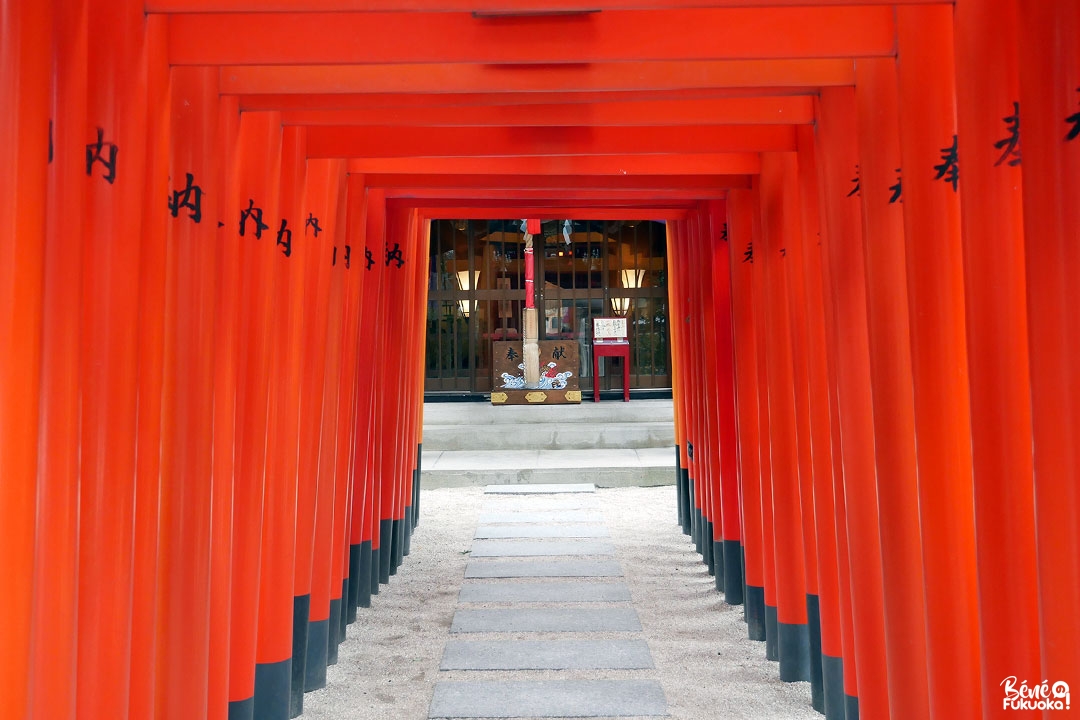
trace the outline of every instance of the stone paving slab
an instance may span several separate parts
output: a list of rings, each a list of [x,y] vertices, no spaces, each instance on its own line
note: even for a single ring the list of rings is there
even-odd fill
[[[595,492],[595,485],[591,483],[569,483],[563,484],[559,483],[543,484],[523,484],[489,485],[485,487],[485,494],[509,494],[513,495],[548,494],[564,494],[591,493]]]
[[[632,600],[628,586],[618,582],[508,582],[465,583],[459,594],[459,602],[466,603],[513,602],[627,602]]]
[[[440,682],[436,684],[428,718],[478,718],[662,716],[667,714],[666,699],[659,682],[651,680],[560,680],[556,681],[476,681]]]
[[[619,563],[614,560],[545,560],[473,560],[468,563],[465,570],[465,578],[556,577],[623,577],[623,572]]]
[[[571,510],[544,510],[528,512],[529,511],[485,512],[479,516],[479,524],[484,525],[535,523],[597,523],[602,522],[602,515],[598,512],[587,510],[569,509]]]
[[[635,609],[629,607],[608,608],[550,608],[457,610],[449,632],[453,633],[502,632],[641,632],[642,628]]]
[[[605,538],[610,536],[608,530],[602,525],[571,524],[561,525],[516,523],[507,525],[480,525],[473,536],[477,539],[553,538]]]
[[[563,640],[541,641],[516,640],[512,641],[451,641],[447,643],[440,666],[440,670],[560,670],[653,669],[654,665],[647,643],[643,640]]]
[[[531,539],[520,540],[480,539],[473,542],[471,553],[472,557],[523,557],[546,556],[613,556],[615,551],[613,543],[596,540],[553,540]]]

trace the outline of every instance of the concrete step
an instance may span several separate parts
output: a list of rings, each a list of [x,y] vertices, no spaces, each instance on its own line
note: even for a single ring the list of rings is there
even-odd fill
[[[541,424],[620,424],[673,422],[673,407],[672,400],[662,400],[604,401],[597,404],[587,400],[579,405],[493,406],[489,403],[475,402],[447,402],[425,403],[424,412],[425,442],[428,429],[439,426]]]
[[[669,420],[665,422],[634,422],[612,423],[588,422],[531,422],[515,424],[482,424],[424,425],[424,449],[429,450],[486,450],[651,448],[674,447],[674,424]]]
[[[456,487],[497,484],[545,483],[575,483],[590,482],[600,487],[649,486],[673,484],[674,480],[674,446],[663,448],[640,448],[573,450],[432,451],[425,448],[421,461],[423,488]]]

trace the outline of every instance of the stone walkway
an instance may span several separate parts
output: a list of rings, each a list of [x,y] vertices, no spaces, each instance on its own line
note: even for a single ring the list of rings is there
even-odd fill
[[[638,717],[667,715],[667,702],[621,569],[590,485],[513,485],[488,487],[463,584],[440,667],[441,671],[471,671],[472,677],[436,682],[428,718],[484,718]],[[611,677],[592,679],[546,679],[548,671],[611,671]],[[517,672],[515,679],[486,679],[492,670]]]

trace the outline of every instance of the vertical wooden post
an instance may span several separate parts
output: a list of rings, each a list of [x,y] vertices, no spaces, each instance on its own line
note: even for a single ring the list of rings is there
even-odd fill
[[[234,487],[231,638],[229,684],[230,720],[253,718],[262,539],[272,319],[271,304],[276,294],[274,262],[280,251],[273,243],[277,232],[271,225],[278,216],[281,154],[281,121],[277,113],[245,113],[241,120],[238,144],[239,191],[242,213],[235,219],[237,231],[232,240],[240,245],[239,368],[237,396],[238,442]]]
[[[208,714],[211,625],[212,510],[212,464],[216,295],[219,291],[217,221],[223,209],[218,150],[218,76],[211,68],[174,68],[171,72],[170,120],[171,150],[169,161],[170,188],[153,196],[168,214],[167,280],[155,283],[163,288],[166,312],[161,465],[157,672],[154,713],[163,718],[180,718],[186,713]]]
[[[765,640],[764,615],[764,589],[760,471],[758,451],[757,350],[752,272],[753,254],[753,202],[750,190],[731,190],[727,198],[731,273],[732,321],[736,390],[735,394],[738,435],[739,482],[741,491],[742,562],[745,580],[744,609],[750,640]]]
[[[143,53],[145,22],[141,2],[91,3],[88,18],[89,48],[88,113],[90,137],[86,138],[89,179],[84,250],[81,443],[78,644],[79,659],[77,697],[79,717],[129,718],[131,664],[137,404],[139,284],[142,220],[146,186],[146,66]]]
[[[796,430],[790,320],[786,279],[788,261],[786,243],[802,234],[798,216],[797,173],[794,154],[765,153],[762,157],[761,193],[761,213],[764,243],[755,259],[763,268],[765,297],[766,337],[765,352],[768,377],[774,546],[776,575],[778,649],[781,680],[790,682],[810,680],[809,651],[809,634],[806,615],[806,589]]]
[[[858,699],[849,696],[849,715],[855,711],[870,717],[888,719],[889,709],[883,615],[882,571],[874,458],[873,429],[860,205],[851,191],[858,161],[855,100],[853,88],[832,88],[822,91],[818,138],[822,172],[821,192],[827,217],[827,231],[822,240],[823,255],[828,267],[832,306],[844,485],[844,514],[847,530],[852,617],[854,622],[855,660],[858,667]]]
[[[890,708],[893,717],[928,718],[929,706],[925,659],[927,655],[926,620],[915,449],[914,409],[904,253],[902,204],[890,187],[899,182],[897,170],[900,166],[895,61],[889,58],[856,61],[856,94],[860,151],[860,177],[868,332],[878,493],[880,513],[886,644]]]
[[[168,197],[170,137],[169,130],[169,91],[170,75],[167,57],[165,17],[148,16],[142,62],[146,65],[147,83],[146,176],[142,201],[143,209],[139,281],[136,455],[131,676],[129,711],[131,718],[154,715],[155,697],[158,596],[161,458],[163,435],[162,409],[163,343],[166,302],[164,290],[166,271],[166,237],[168,226],[168,205],[161,199]]]
[[[0,484],[0,527],[4,528],[4,551],[0,555],[0,575],[8,585],[0,598],[0,616],[7,619],[0,628],[0,693],[7,711],[18,717],[26,716],[30,711],[31,621],[35,567],[35,530],[40,406],[39,385],[42,376],[43,296],[46,268],[46,223],[49,146],[49,123],[53,24],[50,3],[27,3],[16,0],[3,0],[0,11],[0,103],[5,108],[0,117],[0,191],[5,199],[0,204],[0,342],[6,350],[0,354],[0,462],[5,478]],[[83,118],[74,115],[63,119],[83,129]],[[65,158],[79,162],[71,148],[65,147]]]
[[[41,345],[40,425],[37,455],[37,514],[33,580],[32,647],[30,653],[30,692],[28,716],[73,720],[75,713],[76,667],[76,631],[78,530],[80,313],[83,235],[86,183],[85,164],[87,81],[87,3],[82,1],[66,4],[65,11],[52,13],[51,123],[54,154],[48,165],[47,205],[40,209],[45,219]],[[14,250],[34,252],[32,240],[11,232],[7,208],[0,210],[5,236]],[[11,667],[5,652],[19,644],[0,632],[0,665]],[[38,52],[0,31],[5,49]],[[4,513],[5,543],[19,523]],[[39,212],[7,195],[12,211]],[[4,510],[20,506],[0,491]],[[0,695],[16,697],[17,693],[0,681]],[[24,101],[14,101],[4,94],[4,107],[19,108]],[[5,56],[3,67],[20,73],[17,65]],[[15,172],[16,164],[5,156],[3,167]],[[15,268],[4,247],[4,268]],[[25,178],[19,178],[19,192],[29,191]],[[21,340],[13,346],[29,350],[33,345]],[[11,278],[5,275],[0,284],[6,291]],[[5,388],[13,388],[8,375],[4,376]],[[24,711],[15,701],[14,716]],[[5,482],[23,482],[5,474]],[[3,153],[23,144],[21,138]],[[32,283],[32,274],[18,279]],[[10,302],[12,296],[5,294],[2,302]],[[38,131],[32,126],[19,131]]]
[[[235,451],[238,446],[239,428],[236,415],[239,365],[240,243],[236,242],[237,222],[240,212],[239,203],[238,144],[240,115],[236,95],[219,99],[218,130],[213,153],[221,160],[210,179],[221,191],[219,216],[207,218],[216,228],[217,293],[214,300],[213,409],[210,587],[209,658],[207,700],[208,720],[227,719],[231,636],[233,514],[234,473],[237,466]]]
[[[819,648],[822,671],[822,703],[818,710],[824,712],[828,720],[843,720],[845,712],[844,689],[844,649],[841,632],[837,524],[834,501],[834,452],[839,456],[839,449],[833,446],[833,414],[826,332],[826,315],[823,287],[821,240],[824,230],[819,206],[818,165],[814,141],[814,128],[801,125],[797,130],[798,165],[803,232],[802,259],[807,347],[809,419],[812,462],[813,504],[816,536],[818,583],[817,606],[808,605],[808,620],[813,634],[816,616],[820,624]],[[811,653],[815,650],[811,634]]]
[[[1080,462],[1075,433],[1080,424],[1080,387],[1077,382],[1076,358],[1080,352],[1080,294],[1077,279],[1080,268],[1077,233],[1080,221],[1080,61],[1076,40],[1080,27],[1080,12],[1075,3],[1043,3],[1021,0],[1019,16],[1019,84],[1023,140],[1023,187],[1028,336],[1030,357],[1037,538],[1042,680],[1069,682],[1075,696],[1080,670],[1080,618],[1075,610],[1080,604],[1080,490]]]
[[[305,212],[311,221],[304,224],[304,241],[308,246],[302,256],[308,278],[304,292],[305,324],[301,363],[296,540],[296,559],[294,579],[293,644],[290,716],[295,717],[302,712],[306,676],[308,637],[311,615],[312,574],[317,500],[319,488],[318,477],[319,453],[330,311],[330,285],[337,263],[342,262],[335,244],[339,231],[338,200],[343,188],[345,166],[342,160],[308,160]]]

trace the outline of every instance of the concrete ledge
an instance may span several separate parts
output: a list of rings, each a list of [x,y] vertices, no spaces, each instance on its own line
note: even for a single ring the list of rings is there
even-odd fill
[[[665,422],[622,422],[617,424],[585,423],[520,423],[508,425],[472,424],[426,426],[424,432],[425,450],[456,450],[571,449],[603,449],[657,447],[671,448],[675,445],[674,424],[669,420]]]
[[[674,485],[675,478],[673,461],[668,467],[597,467],[577,470],[556,468],[525,468],[509,466],[503,469],[424,470],[421,477],[421,485],[423,489],[484,486],[492,484],[505,485],[539,483],[579,482],[585,478],[600,488],[619,487],[644,487]]]
[[[460,610],[455,613],[450,633],[519,632],[642,632],[642,627],[635,610],[630,607],[611,607],[607,608],[521,608]]]
[[[537,641],[523,640],[505,641],[451,641],[446,644],[440,670],[554,670],[653,669],[654,665],[647,643],[643,640],[559,640]]]
[[[579,405],[494,406],[489,403],[425,403],[423,421],[425,428],[425,445],[428,441],[426,429],[441,425],[487,425],[520,423],[525,424],[544,424],[664,422],[673,423],[673,401],[669,399],[657,400],[634,400],[628,403],[618,402],[584,402]]]
[[[428,718],[509,718],[532,717],[619,717],[662,716],[667,714],[666,698],[658,681],[651,680],[564,680],[560,681],[494,681],[440,682],[436,684]]]

